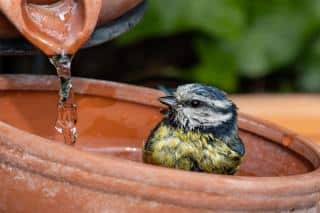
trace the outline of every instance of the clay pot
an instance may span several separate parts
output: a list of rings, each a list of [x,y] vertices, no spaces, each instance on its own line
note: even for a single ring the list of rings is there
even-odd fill
[[[63,51],[72,55],[90,36],[95,27],[107,23],[116,18],[119,17],[142,2],[142,0],[9,0],[0,0],[0,11],[6,16],[0,15],[0,38],[11,38],[19,35],[16,30],[12,26],[10,22],[15,26],[18,31],[32,43],[48,55],[53,55],[61,53]]]
[[[245,143],[247,154],[238,176],[227,176],[174,170],[141,163],[140,148],[151,130],[161,118],[159,111],[161,107],[157,100],[161,93],[150,89],[102,81],[83,79],[74,79],[74,87],[77,94],[77,101],[79,109],[79,141],[74,148],[58,142],[53,128],[56,112],[56,92],[58,85],[56,77],[23,76],[0,76],[0,119],[0,180],[1,184],[0,199],[0,212],[80,212],[173,212],[234,211],[301,211],[320,212],[320,149],[318,145],[279,127],[242,114],[238,117],[241,137]]]

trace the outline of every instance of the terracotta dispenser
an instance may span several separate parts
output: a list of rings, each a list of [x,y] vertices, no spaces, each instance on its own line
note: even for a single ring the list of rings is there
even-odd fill
[[[0,9],[26,38],[37,47],[39,48],[48,55],[55,55],[63,53],[74,54],[90,36],[96,25],[101,7],[101,0],[83,0],[79,1],[71,0],[60,1],[47,5],[29,3],[28,1],[22,0],[2,0],[0,3]]]
[[[146,8],[146,3],[142,0],[94,0],[90,1],[82,0],[16,0],[9,1],[5,0],[0,0],[0,54],[8,55],[17,54],[30,54],[34,53],[34,49],[21,38],[21,34],[38,47],[50,55],[57,52],[57,43],[65,43],[65,45],[61,45],[58,49],[64,46],[65,49],[74,50],[79,48],[80,44],[87,40],[94,28],[96,28],[90,39],[83,47],[88,47],[100,44],[114,38],[127,31],[138,23],[143,16]],[[73,40],[77,36],[77,41]]]

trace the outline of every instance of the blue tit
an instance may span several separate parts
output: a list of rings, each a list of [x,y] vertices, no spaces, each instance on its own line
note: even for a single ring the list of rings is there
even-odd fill
[[[166,167],[186,170],[230,175],[235,173],[239,168],[245,153],[245,147],[238,134],[237,119],[237,108],[235,104],[229,100],[224,92],[216,88],[199,84],[187,84],[178,87],[175,92],[170,95],[160,98],[160,102],[168,106],[164,113],[165,115],[163,119],[152,131],[143,148],[143,158],[144,162]]]

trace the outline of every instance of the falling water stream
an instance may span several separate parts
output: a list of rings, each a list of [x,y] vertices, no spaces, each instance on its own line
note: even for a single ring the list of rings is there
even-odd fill
[[[71,80],[71,68],[72,56],[70,55],[63,54],[50,57],[50,62],[55,66],[60,82],[59,98],[58,107],[58,113],[56,122],[55,127],[58,132],[63,135],[66,144],[72,145],[72,144],[76,143],[77,137],[77,131],[76,127],[77,119],[77,107],[75,103],[73,90]]]

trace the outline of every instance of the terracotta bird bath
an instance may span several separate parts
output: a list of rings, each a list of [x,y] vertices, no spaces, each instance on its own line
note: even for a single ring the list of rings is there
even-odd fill
[[[23,76],[0,76],[0,212],[165,212],[246,211],[275,211],[320,212],[320,149],[318,145],[281,128],[254,118],[241,114],[239,120],[241,136],[246,145],[247,155],[239,173],[235,176],[227,176],[181,171],[148,165],[141,162],[141,147],[150,131],[161,118],[159,110],[162,106],[158,103],[157,98],[162,95],[160,91],[110,82],[85,79],[73,79],[79,110],[79,141],[75,147],[64,145],[53,129],[55,120],[58,82],[55,76]]]

